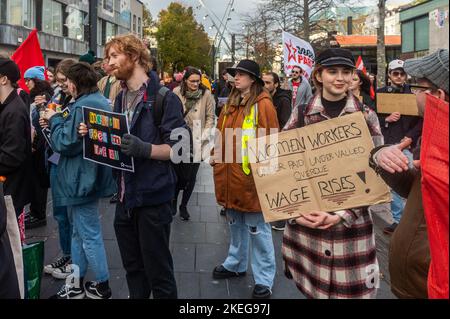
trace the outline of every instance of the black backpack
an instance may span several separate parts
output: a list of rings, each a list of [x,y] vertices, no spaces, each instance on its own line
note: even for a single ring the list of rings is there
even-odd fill
[[[160,127],[164,113],[164,102],[166,97],[169,92],[172,92],[167,87],[163,86],[159,89],[157,96],[156,97],[156,98],[154,107],[152,108],[155,126]],[[190,157],[192,161],[193,155],[193,136],[192,131],[188,125],[185,126],[189,133],[190,145]],[[188,114],[186,113],[185,113],[183,117],[184,117]]]

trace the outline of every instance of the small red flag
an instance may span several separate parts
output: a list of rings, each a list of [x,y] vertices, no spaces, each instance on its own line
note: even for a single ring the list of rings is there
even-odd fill
[[[367,75],[367,71],[364,65],[364,63],[361,56],[359,56],[357,61],[356,63],[356,67],[357,69],[362,71],[365,75]]]
[[[45,62],[43,56],[40,46],[37,33],[37,29],[33,29],[27,38],[14,53],[10,58],[18,65],[21,74],[21,78],[18,83],[21,88],[27,92],[29,92],[29,90],[25,84],[24,77],[25,72],[31,67],[40,66],[45,66]],[[47,75],[45,71],[45,77],[47,80]]]

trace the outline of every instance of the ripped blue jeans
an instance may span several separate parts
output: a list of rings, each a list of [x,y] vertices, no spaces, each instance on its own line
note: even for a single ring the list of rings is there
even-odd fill
[[[260,284],[272,288],[274,279],[276,272],[276,266],[274,248],[270,224],[265,223],[262,213],[243,213],[235,210],[227,209],[226,213],[230,228],[230,245],[228,255],[222,266],[229,271],[236,272],[246,272],[248,267],[249,247],[251,250],[251,263],[255,284]]]

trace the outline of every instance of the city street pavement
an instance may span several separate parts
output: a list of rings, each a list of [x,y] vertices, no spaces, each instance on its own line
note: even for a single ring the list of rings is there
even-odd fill
[[[171,232],[171,250],[173,254],[176,279],[178,288],[179,299],[246,299],[251,298],[253,283],[252,273],[250,265],[246,277],[220,281],[212,279],[212,271],[214,267],[222,263],[227,255],[229,240],[229,229],[225,218],[219,215],[220,207],[216,204],[212,174],[212,170],[208,165],[202,164],[198,177],[196,187],[188,208],[191,215],[191,220],[187,222],[180,220],[179,215],[175,217]],[[128,290],[114,231],[113,224],[115,207],[109,203],[109,199],[103,199],[100,208],[105,244],[110,272],[110,285],[112,289],[114,299],[128,299]],[[386,206],[380,206],[373,209],[376,226],[376,233],[378,257],[383,275],[378,293],[378,299],[388,299],[395,298],[390,291],[387,261],[387,249],[390,239],[382,233],[382,229],[390,222],[387,218]],[[49,197],[47,216],[47,226],[27,231],[27,242],[45,241],[45,263],[50,263],[60,255],[58,240],[57,225],[52,216],[51,205],[51,198]],[[276,253],[277,269],[272,298],[277,299],[306,299],[298,290],[293,282],[284,277],[281,253],[282,232],[273,231],[273,239]],[[64,282],[44,274],[41,287],[41,298],[47,298],[55,294]],[[88,273],[87,280],[92,280],[92,274]]]

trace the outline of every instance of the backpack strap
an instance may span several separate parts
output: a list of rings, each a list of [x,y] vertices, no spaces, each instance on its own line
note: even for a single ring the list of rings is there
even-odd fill
[[[164,86],[162,86],[159,90],[158,92],[153,110],[153,114],[154,118],[155,126],[159,127],[161,125],[162,119],[164,112],[164,101],[167,95],[170,91],[171,90]]]

